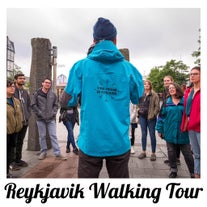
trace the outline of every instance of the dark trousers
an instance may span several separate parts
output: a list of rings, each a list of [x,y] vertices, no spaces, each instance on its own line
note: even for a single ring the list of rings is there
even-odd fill
[[[177,159],[180,159],[180,145],[176,145],[176,155]]]
[[[27,129],[28,125],[25,125],[17,134],[16,143],[16,147],[13,149],[12,154],[12,161],[19,162],[20,162],[20,161],[22,158],[22,152],[23,144]]]
[[[11,134],[7,134],[7,175],[9,172],[9,165],[11,164],[12,160],[12,152],[13,152],[16,145],[16,142],[17,134],[15,133]]]
[[[194,161],[191,150],[190,144],[179,144],[180,149],[183,155],[187,166],[190,173],[191,174],[195,173],[194,172]],[[177,157],[176,152],[177,144],[175,144],[167,142],[168,156],[169,162],[171,169],[172,172],[177,172],[177,165],[176,160],[177,162]]]
[[[178,161],[180,158],[180,147],[177,143],[176,146],[176,157]],[[167,145],[166,143],[167,147],[169,146]]]
[[[103,165],[103,161],[105,158],[106,162],[106,166],[109,177],[110,178],[129,178],[129,173],[128,164],[130,155],[130,151],[127,152],[122,155],[117,156],[103,157],[95,157],[84,154],[80,149],[79,154],[78,174],[78,178],[98,178]]]
[[[137,123],[131,123],[131,146],[134,146],[135,138],[135,130],[138,126]]]

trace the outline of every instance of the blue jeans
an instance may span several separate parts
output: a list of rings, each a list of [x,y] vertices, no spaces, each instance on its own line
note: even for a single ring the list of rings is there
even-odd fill
[[[67,121],[62,123],[66,126],[68,133],[67,142],[67,146],[66,146],[68,150],[70,148],[70,144],[72,144],[73,149],[76,149],[77,148],[75,143],[73,130],[74,128],[75,123],[70,121]]]
[[[190,142],[194,157],[194,172],[195,174],[199,174],[200,176],[200,133],[190,130],[188,133],[189,133]]]
[[[38,119],[37,124],[39,135],[40,150],[41,153],[46,153],[47,151],[46,134],[46,130],[48,130],[49,135],[53,149],[53,151],[55,155],[56,156],[60,154],[60,150],[57,139],[56,132],[56,124],[55,120],[51,120],[51,121],[46,123],[45,121],[39,121]]]
[[[139,116],[139,122],[141,127],[142,137],[142,150],[145,151],[146,151],[147,141],[147,129],[148,127],[151,141],[151,147],[152,153],[155,153],[156,151],[156,141],[155,130],[156,122],[156,118],[154,119],[148,120],[148,119],[141,116]]]

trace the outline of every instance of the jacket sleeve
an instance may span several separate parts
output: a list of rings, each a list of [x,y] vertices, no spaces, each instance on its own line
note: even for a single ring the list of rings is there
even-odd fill
[[[158,97],[157,93],[155,93],[155,106],[154,113],[157,117],[158,112],[159,114],[160,108],[160,104],[159,95]]]
[[[137,69],[133,67],[133,74],[131,74],[130,79],[130,99],[133,104],[138,104],[140,99],[142,96],[144,92],[144,87],[143,83],[142,76]]]
[[[58,99],[56,95],[54,93],[55,99],[54,97],[53,111],[54,112],[53,116],[56,116],[58,109]]]
[[[186,114],[186,104],[188,96],[190,92],[190,89],[186,89],[184,96],[184,108],[182,117],[181,126],[181,131],[183,132],[187,131],[188,123],[188,118]]]
[[[35,92],[33,98],[31,102],[31,107],[32,111],[37,115],[35,116],[41,117],[41,113],[38,106],[38,102],[37,98],[38,100],[38,96],[37,92]]]
[[[136,123],[137,113],[137,105],[131,104],[130,102],[130,123]]]
[[[28,117],[28,119],[31,115],[31,102],[29,94],[27,94],[27,104],[28,114],[29,112]]]
[[[62,109],[67,109],[68,107],[68,103],[71,98],[71,95],[69,94],[65,91],[63,91],[63,92],[60,99],[60,105]]]
[[[165,107],[162,107],[158,117],[157,120],[155,130],[159,132],[158,133],[164,134],[164,123],[165,111]]]
[[[79,97],[81,93],[82,83],[82,76],[80,71],[80,67],[78,67],[78,64],[80,63],[76,63],[72,68],[70,71],[70,72],[67,85],[65,89],[65,93],[67,94],[67,99],[66,97],[65,101],[68,101],[67,106],[72,107],[77,105],[78,103]]]

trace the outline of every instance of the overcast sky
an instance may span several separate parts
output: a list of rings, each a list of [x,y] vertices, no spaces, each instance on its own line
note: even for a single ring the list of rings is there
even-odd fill
[[[175,8],[161,9],[155,8],[149,9],[145,8],[123,9],[90,9],[86,8],[78,9],[67,8],[63,9],[49,9],[45,8],[39,9],[16,8],[14,9],[7,9],[7,34],[11,40],[15,45],[15,62],[26,75],[30,76],[31,60],[31,38],[49,38],[52,45],[58,48],[58,61],[57,74],[64,74],[67,76],[72,64],[85,57],[88,48],[91,44],[93,40],[93,26],[96,22],[97,18],[101,16],[110,19],[112,23],[116,26],[118,33],[118,40],[117,44],[118,48],[128,48],[130,51],[130,61],[139,69],[141,73],[147,75],[154,66],[165,65],[166,62],[172,59],[179,60],[191,67],[194,66],[195,58],[191,57],[192,52],[198,49],[198,43],[200,23],[200,9],[192,8]]]

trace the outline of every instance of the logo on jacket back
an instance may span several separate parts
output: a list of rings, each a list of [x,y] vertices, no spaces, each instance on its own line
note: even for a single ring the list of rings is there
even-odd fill
[[[111,99],[113,99],[118,95],[119,91],[116,86],[116,85],[113,81],[106,79],[107,80],[101,79],[103,80],[100,80],[98,84],[96,89],[95,90],[98,96],[103,99],[103,100],[107,102]]]

